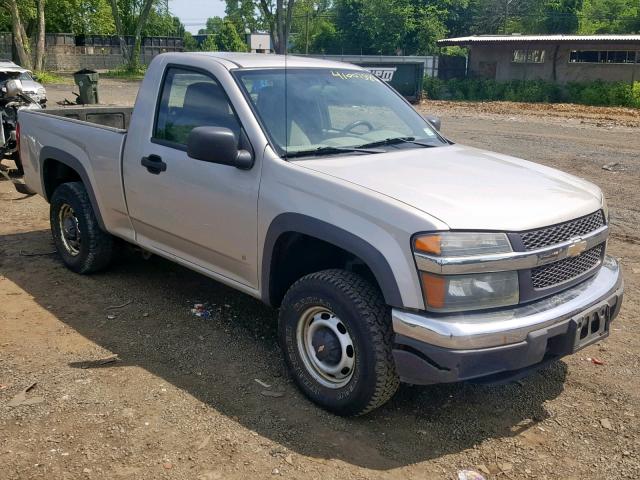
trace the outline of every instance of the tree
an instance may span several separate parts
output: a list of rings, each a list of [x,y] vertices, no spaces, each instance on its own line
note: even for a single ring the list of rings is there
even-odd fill
[[[47,0],[45,8],[46,30],[52,32],[66,32],[73,33],[77,35],[87,34],[100,35],[113,35],[115,32],[115,27],[109,0]]]
[[[226,0],[225,18],[230,20],[234,25],[238,34],[244,34],[247,29],[252,32],[265,28],[265,24],[264,19],[256,5],[256,1],[252,0]]]
[[[45,0],[37,0],[37,7],[38,29],[36,44],[34,68],[38,71],[44,71],[45,42]]]
[[[110,1],[116,32],[118,36],[122,54],[127,64],[127,68],[132,71],[139,70],[140,66],[141,36],[142,32],[145,27],[155,0],[110,0]],[[133,36],[133,46],[129,46],[125,37],[129,35]]]
[[[45,4],[44,0],[36,0],[37,3],[21,1],[19,4],[17,0],[1,0],[0,7],[6,10],[11,18],[12,32],[14,44],[18,58],[18,63],[24,67],[30,69],[34,67],[38,70],[42,70],[44,66],[45,36],[45,21],[44,8]],[[38,35],[33,41],[27,33],[25,26],[25,19],[28,21],[36,21],[37,27],[34,31],[34,36]],[[32,43],[35,44],[35,56],[33,56]]]
[[[247,50],[247,46],[237,31],[234,23],[227,19],[225,19],[217,35],[217,43],[220,51],[242,52]]]
[[[218,51],[218,45],[216,39],[216,35],[214,34],[208,34],[207,36],[200,46],[201,51]]]
[[[274,50],[279,54],[285,54],[287,50],[292,21],[292,17],[295,6],[295,0],[275,0],[275,5],[273,0],[259,0],[258,6],[260,11],[264,17],[265,21],[268,26]]]
[[[12,23],[12,32],[15,49],[18,57],[18,63],[26,68],[31,68],[32,65],[30,49],[30,41],[26,33],[22,20],[22,16],[16,0],[5,0],[1,5],[9,11]]]
[[[205,28],[199,30],[198,34],[202,35],[205,34],[215,34],[219,33],[222,28],[224,21],[221,17],[215,16],[217,17],[212,17],[207,19]]]
[[[587,34],[591,34],[608,33],[613,34],[640,33],[640,2],[637,0],[584,0],[584,4],[581,12],[580,25],[580,33]]]
[[[184,50],[188,52],[198,50],[198,46],[197,42],[193,37],[193,36],[190,32],[186,31],[185,31],[183,35],[183,40]]]
[[[228,18],[223,19],[219,17],[213,17],[206,20],[206,28],[200,30],[199,34],[204,35],[208,35],[200,47],[204,51],[247,51],[246,45],[237,31],[234,23]]]
[[[541,31],[545,33],[556,33],[567,34],[576,33],[579,28],[579,13],[583,5],[583,0],[546,0],[543,7],[544,11]]]

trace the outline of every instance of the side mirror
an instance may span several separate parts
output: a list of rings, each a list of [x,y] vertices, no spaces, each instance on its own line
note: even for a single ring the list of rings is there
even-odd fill
[[[194,128],[190,133],[187,140],[187,152],[188,156],[194,159],[219,164],[232,166],[242,169],[250,169],[253,165],[253,158],[250,152],[238,149],[238,140],[235,134],[229,128],[204,126]]]
[[[21,80],[17,79],[12,79],[7,81],[5,85],[6,93],[7,97],[12,98],[16,97],[23,92],[23,86]]]
[[[423,115],[423,118],[429,122],[437,131],[440,131],[441,127],[441,120],[439,117],[430,115]]]

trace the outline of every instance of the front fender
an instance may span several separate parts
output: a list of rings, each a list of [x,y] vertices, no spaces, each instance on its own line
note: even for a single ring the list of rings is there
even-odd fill
[[[385,257],[373,246],[363,239],[343,229],[313,217],[296,213],[283,213],[274,218],[269,227],[265,239],[262,260],[262,272],[261,276],[262,294],[262,299],[266,304],[271,304],[270,293],[270,285],[272,257],[276,242],[281,235],[288,232],[293,232],[307,235],[325,241],[353,254],[365,262],[374,275],[382,291],[386,303],[391,306],[402,306],[402,300],[400,292],[392,270]]]

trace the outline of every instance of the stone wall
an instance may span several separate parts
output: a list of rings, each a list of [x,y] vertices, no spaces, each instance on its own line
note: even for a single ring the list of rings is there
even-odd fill
[[[73,72],[84,68],[100,70],[113,69],[125,64],[118,43],[111,38],[111,45],[98,46],[94,45],[85,45],[79,46],[78,43],[88,43],[87,39],[67,34],[48,34],[46,40],[45,69],[49,71],[68,72]],[[140,62],[147,65],[157,54],[168,52],[183,51],[182,40],[164,37],[148,37],[143,40],[144,44],[141,48]],[[0,59],[15,60],[11,33],[0,33]],[[98,41],[98,36],[91,37],[92,42]]]
[[[45,68],[50,71],[71,72],[84,68],[102,70],[113,69],[123,65],[124,61],[119,47],[108,47],[55,45],[47,47],[45,62]],[[154,47],[143,47],[141,53],[140,59],[141,63],[147,64],[158,54],[170,51],[182,51],[182,49],[178,49]]]

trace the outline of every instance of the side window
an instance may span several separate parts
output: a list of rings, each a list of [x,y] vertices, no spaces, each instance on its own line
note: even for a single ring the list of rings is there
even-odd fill
[[[240,138],[240,124],[220,84],[211,77],[202,73],[178,68],[169,68],[166,75],[162,89],[153,136],[154,139],[167,141],[181,145],[186,145],[188,136],[192,129],[201,126],[213,126],[229,128]]]

